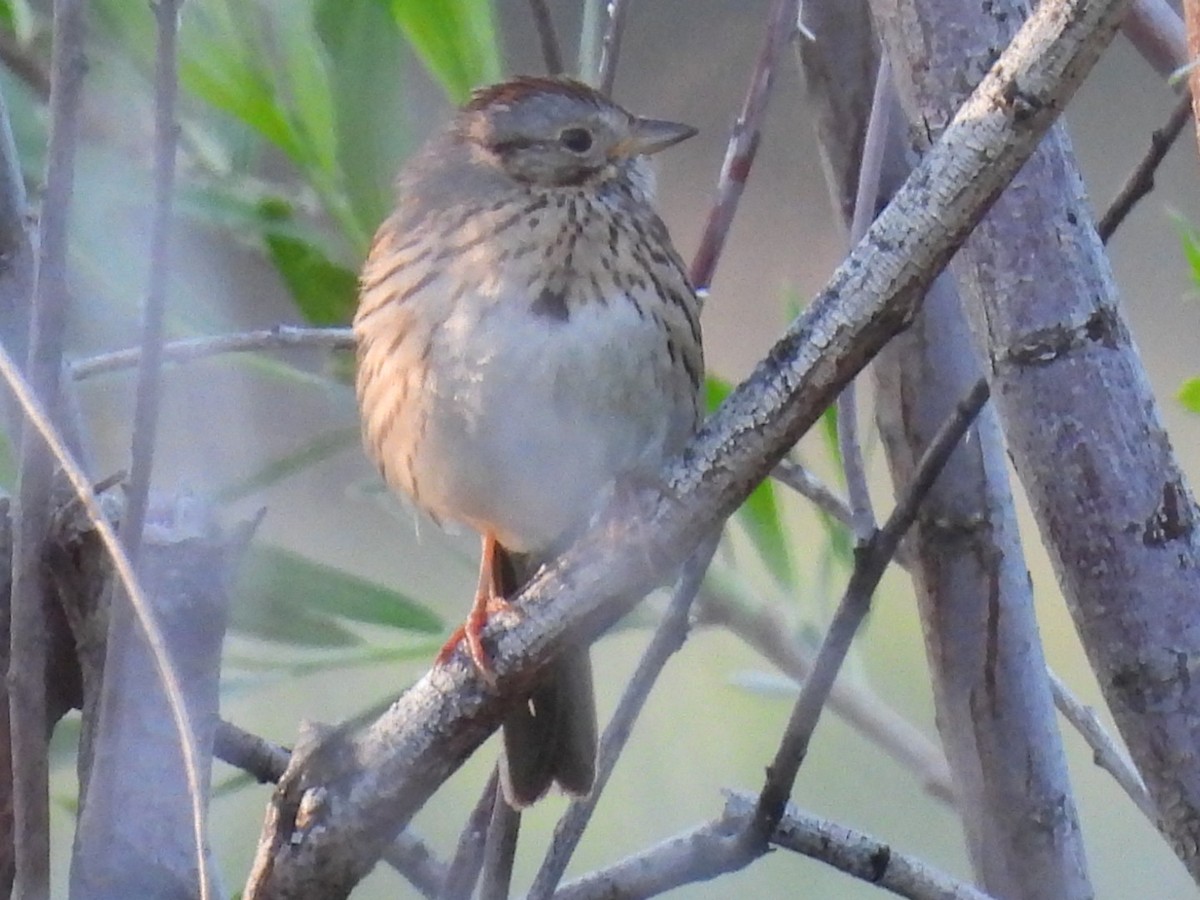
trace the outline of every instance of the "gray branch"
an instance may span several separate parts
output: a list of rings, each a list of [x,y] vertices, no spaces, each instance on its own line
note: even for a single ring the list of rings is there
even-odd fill
[[[555,895],[555,900],[603,900],[614,897],[649,897],[735,869],[745,853],[739,838],[753,818],[754,798],[746,794],[730,793],[722,816],[605,869],[565,885]],[[850,875],[910,900],[989,900],[989,896],[868,835],[801,811],[789,805],[770,839],[773,845],[824,862]]]
[[[1058,899],[1091,897],[1081,837],[1049,687],[1003,454],[1003,445],[994,413],[985,409],[970,440],[963,443],[932,490],[909,541],[911,570],[923,625],[940,735],[953,771],[966,845],[978,883],[1000,897]],[[980,376],[953,280],[945,273],[934,282],[914,326],[898,338],[876,359],[877,418],[897,492],[906,491],[920,458],[946,414]],[[820,76],[809,81],[820,104],[839,109],[865,131],[864,88],[845,84],[857,72],[842,70],[841,42],[859,45],[865,38],[846,31],[846,5],[864,10],[857,25],[866,29],[866,4],[809,3],[809,19],[820,40],[803,48],[806,69]],[[903,119],[889,80],[887,91],[877,92],[872,117],[890,121],[880,165],[880,190],[886,199],[909,173]],[[846,124],[818,131],[828,157],[853,151]],[[854,195],[854,183],[843,182],[830,187],[845,197]]]
[[[1064,595],[1117,725],[1156,802],[1160,828],[1195,879],[1200,877],[1200,768],[1186,763],[1200,751],[1200,685],[1191,672],[1200,655],[1200,534],[1196,504],[1180,470],[1121,309],[1065,131],[1056,126],[958,254],[954,268],[1014,464],[1032,508]],[[982,71],[988,53],[1009,39],[1023,11],[1013,1],[974,5],[939,0],[873,1],[902,102],[917,141],[938,133],[961,98],[962,87]],[[1067,3],[1039,6],[1056,17],[1075,15]],[[1018,77],[1009,90],[1024,97],[1026,81]]]

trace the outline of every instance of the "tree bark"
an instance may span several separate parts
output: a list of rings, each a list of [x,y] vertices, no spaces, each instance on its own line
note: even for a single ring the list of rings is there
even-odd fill
[[[979,884],[996,897],[1054,900],[1092,897],[1083,845],[1050,691],[1004,463],[1003,446],[993,409],[984,409],[969,439],[961,444],[933,487],[909,537],[914,580],[927,645],[939,730],[953,773],[969,856]],[[913,327],[893,340],[873,363],[878,421],[898,494],[910,483],[915,465],[938,426],[981,375],[952,278],[945,272],[932,285]],[[818,129],[825,158],[860,158],[870,107],[869,92],[852,80],[865,76],[854,54],[841,51],[843,41],[855,48],[864,44],[862,36],[847,30],[849,9],[860,8],[859,27],[870,36],[865,0],[860,3],[808,3],[805,21],[818,37],[802,46],[808,85],[823,112],[818,121],[838,124]],[[892,195],[908,172],[900,111],[890,84],[875,111],[883,130],[879,184],[880,204]],[[857,191],[857,172],[846,164],[826,167],[845,174],[831,187],[844,219]]]
[[[93,648],[86,658],[84,737],[80,755],[81,808],[72,862],[70,896],[92,900],[193,897],[200,896],[192,798],[179,738],[166,694],[151,651],[124,592],[103,589],[110,566],[94,530],[84,523],[72,547],[65,547],[59,575],[71,562],[88,561],[74,585],[94,596],[97,605],[77,620],[87,630],[76,635]],[[150,517],[143,542],[138,572],[147,597],[151,598],[183,691],[185,705],[201,754],[200,791],[206,808],[211,774],[211,746],[219,720],[218,697],[221,649],[225,631],[230,567],[244,544],[243,536],[224,537],[206,509],[188,498]],[[210,883],[209,896],[220,896]]]
[[[1095,231],[1066,133],[1057,125],[965,245],[952,267],[967,298],[966,309],[1013,459],[1054,564],[1058,580],[1114,718],[1159,807],[1160,828],[1195,879],[1200,877],[1200,683],[1191,677],[1200,653],[1200,544],[1195,503],[1176,462],[1145,373],[1119,307],[1109,265]],[[916,144],[932,141],[1026,16],[1018,2],[966,4],[944,0],[871,0]],[[1056,15],[1071,15],[1064,6],[1054,4]]]

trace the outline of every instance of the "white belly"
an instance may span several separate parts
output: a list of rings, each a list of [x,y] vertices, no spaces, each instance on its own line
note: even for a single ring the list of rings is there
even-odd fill
[[[680,447],[691,431],[693,411],[687,379],[671,366],[662,326],[643,316],[624,297],[573,309],[568,320],[531,315],[527,304],[459,304],[456,313],[436,334],[431,352],[432,376],[424,386],[424,436],[411,460],[418,503],[438,518],[460,520],[478,529],[493,531],[504,546],[520,551],[551,549],[585,525],[617,476],[656,473],[666,455]]]

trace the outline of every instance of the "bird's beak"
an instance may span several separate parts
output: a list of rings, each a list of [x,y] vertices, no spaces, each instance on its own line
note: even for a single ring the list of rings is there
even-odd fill
[[[631,135],[613,148],[613,157],[628,157],[653,154],[685,140],[697,134],[697,129],[685,124],[663,120],[640,118],[634,120]]]

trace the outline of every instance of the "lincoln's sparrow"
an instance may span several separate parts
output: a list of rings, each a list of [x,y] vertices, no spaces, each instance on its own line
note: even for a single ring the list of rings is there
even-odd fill
[[[436,519],[464,522],[483,536],[482,564],[474,605],[465,624],[442,652],[445,658],[463,636],[480,672],[490,678],[491,664],[479,638],[490,611],[584,527],[617,477],[654,475],[667,455],[680,449],[698,424],[703,363],[697,299],[665,227],[652,207],[652,177],[644,157],[692,136],[695,129],[677,123],[636,118],[587,86],[570,80],[526,77],[481,89],[405,168],[400,177],[398,207],[378,231],[361,277],[361,303],[354,322],[359,364],[357,382],[366,446],[388,482]],[[531,804],[555,780],[571,793],[589,793],[594,779],[596,724],[588,650],[566,649],[527,704],[519,704],[505,723],[504,791],[511,804]]]

